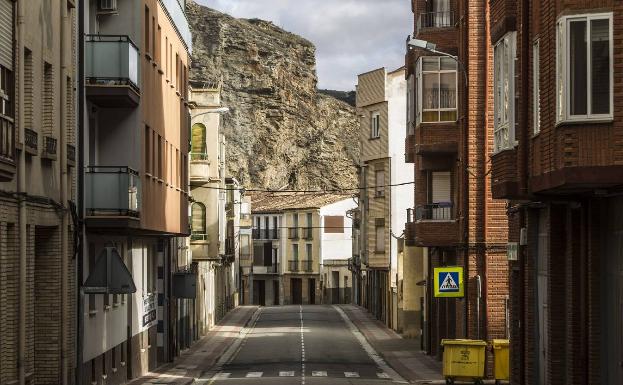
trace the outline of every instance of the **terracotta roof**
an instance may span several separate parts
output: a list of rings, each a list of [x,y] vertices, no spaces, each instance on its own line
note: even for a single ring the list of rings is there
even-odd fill
[[[251,205],[252,213],[273,213],[286,210],[303,209],[318,209],[325,206],[342,200],[351,198],[353,194],[323,193],[263,193],[253,192],[248,194],[251,199]]]

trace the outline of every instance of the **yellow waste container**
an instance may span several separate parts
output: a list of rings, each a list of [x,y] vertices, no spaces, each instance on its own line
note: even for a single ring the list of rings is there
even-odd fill
[[[466,381],[473,381],[477,384],[482,384],[484,375],[486,342],[481,340],[453,339],[443,339],[441,343],[443,350],[443,374],[448,384],[452,384],[455,380]]]
[[[503,339],[493,339],[492,344],[494,355],[494,377],[496,381],[505,380],[509,380],[509,340]]]

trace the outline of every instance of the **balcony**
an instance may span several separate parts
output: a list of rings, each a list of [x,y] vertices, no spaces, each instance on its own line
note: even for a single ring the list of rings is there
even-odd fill
[[[497,199],[514,199],[519,198],[519,188],[517,168],[517,148],[507,150],[498,152],[491,156],[491,188],[493,197]]]
[[[429,29],[454,28],[456,24],[455,15],[454,11],[442,11],[440,12],[424,12],[420,13],[417,23],[416,30],[416,35],[417,35],[424,30]]]
[[[127,35],[87,35],[85,45],[85,62],[86,92],[88,100],[101,107],[125,108],[138,106],[140,99],[140,93],[138,76],[139,60],[138,48]]]
[[[301,230],[301,237],[304,239],[309,240],[313,239],[313,228],[311,227],[302,227]]]
[[[408,211],[406,238],[409,243],[414,245],[428,247],[453,246],[460,243],[459,230],[459,223],[455,218],[454,208],[451,202],[426,204],[416,207],[415,211]],[[413,222],[413,214],[415,214],[415,222]]]
[[[313,272],[313,260],[302,260],[302,267],[305,272]]]
[[[76,147],[68,144],[67,147],[67,165],[73,168],[76,164]]]
[[[298,272],[299,270],[299,261],[297,260],[289,260],[288,263],[288,270],[292,272]]]
[[[190,248],[193,261],[198,261],[219,260],[218,256],[210,257],[209,248],[210,243],[208,234],[204,233],[192,232],[190,238]]]
[[[86,166],[85,171],[86,209],[87,223],[88,227],[138,227],[140,223],[141,188],[139,175],[137,171],[125,166]]]
[[[0,181],[8,181],[13,179],[16,171],[15,156],[14,125],[13,119],[0,113]]]
[[[266,266],[262,265],[254,265],[253,268],[253,273],[256,274],[278,274],[279,272],[279,266],[278,264],[274,264]]]
[[[240,215],[240,219],[239,226],[242,228],[249,228],[253,226],[252,221],[251,214],[247,213],[241,213]]]
[[[38,155],[38,134],[36,131],[26,128],[25,129],[25,134],[24,145],[26,153],[32,155]]]
[[[253,239],[260,240],[277,240],[280,238],[278,229],[258,229],[256,228],[252,230],[253,238]]]
[[[55,160],[57,159],[57,139],[50,136],[44,136],[43,147],[42,153],[41,155],[42,159]]]
[[[296,227],[292,227],[288,228],[288,238],[291,239],[298,239],[299,237],[298,228]]]
[[[207,153],[195,153],[192,152],[189,154],[190,160],[189,174],[191,183],[196,182],[205,183],[211,181],[210,174],[210,163]]]

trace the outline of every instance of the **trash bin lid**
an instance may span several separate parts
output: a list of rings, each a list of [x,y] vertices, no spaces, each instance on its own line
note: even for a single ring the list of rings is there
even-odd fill
[[[493,339],[492,342],[493,348],[499,348],[508,347],[509,345],[509,340],[507,339]]]
[[[441,344],[442,346],[447,345],[459,345],[478,346],[486,346],[486,342],[482,340],[462,339],[442,339]]]

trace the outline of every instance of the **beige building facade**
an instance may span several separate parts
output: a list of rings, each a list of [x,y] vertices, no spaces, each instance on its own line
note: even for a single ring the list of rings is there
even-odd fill
[[[61,0],[0,0],[0,191],[0,315],[0,384],[73,383],[75,360],[75,291],[74,226],[71,220],[71,207],[76,198],[75,185],[75,88],[76,74],[75,38],[77,17],[73,1]]]

